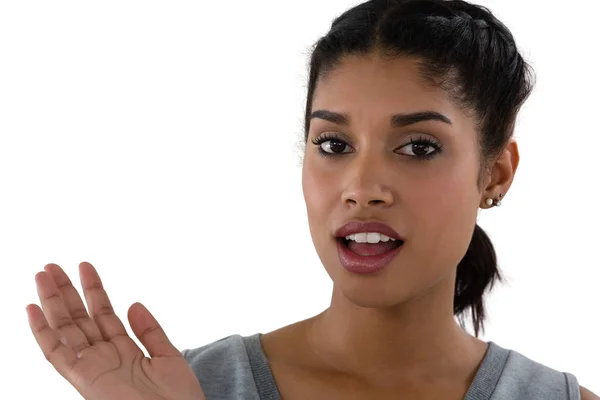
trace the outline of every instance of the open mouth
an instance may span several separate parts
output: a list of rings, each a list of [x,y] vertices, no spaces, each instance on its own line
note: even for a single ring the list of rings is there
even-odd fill
[[[387,241],[386,242],[380,241],[376,243],[360,243],[353,240],[341,237],[336,239],[346,248],[357,255],[365,257],[382,255],[395,250],[404,244],[404,241],[401,240]]]
[[[337,242],[338,254],[341,265],[348,271],[356,274],[365,275],[369,275],[377,272],[383,269],[393,261],[401,251],[404,246],[404,241],[400,239],[392,240],[372,240],[378,238],[371,236],[367,242],[364,241],[364,235],[357,237],[358,241],[353,239],[351,235],[348,237],[338,237]]]

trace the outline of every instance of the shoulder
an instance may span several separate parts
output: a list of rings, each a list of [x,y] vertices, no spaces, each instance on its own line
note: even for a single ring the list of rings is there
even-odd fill
[[[186,349],[181,352],[185,359],[193,367],[196,365],[210,363],[214,361],[221,363],[224,361],[233,360],[239,361],[240,359],[244,360],[245,348],[242,336],[235,334],[233,334],[197,348],[190,349]]]
[[[198,379],[207,398],[234,399],[254,399],[259,400],[251,365],[245,343],[245,336],[234,334],[194,349],[186,349],[181,352]]]
[[[556,400],[560,399],[579,400],[580,385],[578,383],[577,379],[573,374],[557,370],[533,360],[514,350],[506,350],[505,348],[504,353],[506,358],[497,384],[495,393],[498,399],[535,399]],[[597,400],[593,398],[587,399],[585,397],[581,400]]]
[[[600,400],[600,397],[590,391],[582,386],[580,386],[580,390],[581,400]]]

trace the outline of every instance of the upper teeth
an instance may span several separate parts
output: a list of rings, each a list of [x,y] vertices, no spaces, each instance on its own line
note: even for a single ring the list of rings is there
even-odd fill
[[[346,240],[350,240],[354,241],[358,243],[373,243],[393,241],[397,240],[380,233],[374,232],[366,232],[364,233],[358,233],[349,235],[345,237]]]

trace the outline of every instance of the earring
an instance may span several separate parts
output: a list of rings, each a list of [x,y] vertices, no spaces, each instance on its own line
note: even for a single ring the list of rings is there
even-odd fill
[[[489,198],[486,199],[486,204],[489,206],[495,205],[496,206],[498,207],[501,206],[501,200],[498,199],[494,205],[494,200],[495,199]],[[499,195],[499,197],[500,199],[504,196],[501,192]]]

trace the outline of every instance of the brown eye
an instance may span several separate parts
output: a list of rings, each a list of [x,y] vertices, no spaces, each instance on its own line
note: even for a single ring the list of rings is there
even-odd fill
[[[342,141],[338,140],[328,140],[321,143],[320,146],[323,151],[327,153],[343,153],[345,148],[347,147],[347,144]]]
[[[335,157],[343,155],[352,152],[352,147],[344,140],[331,133],[325,133],[312,140],[312,143],[316,146],[318,146],[318,152],[322,155],[326,157]]]
[[[405,148],[410,148],[413,154],[408,154],[418,157],[423,157],[428,155],[435,151],[435,150],[432,146],[428,144],[416,143],[412,143],[402,147]]]
[[[419,160],[427,160],[432,158],[437,155],[437,153],[441,152],[441,144],[427,138],[421,138],[417,140],[411,140],[410,143],[400,147],[400,149],[409,149],[407,150],[400,151],[400,154],[409,156]]]

